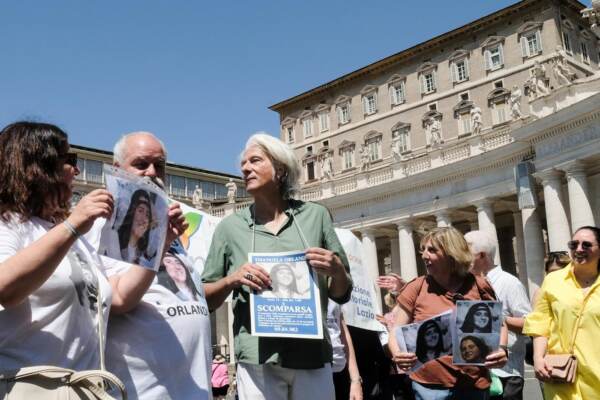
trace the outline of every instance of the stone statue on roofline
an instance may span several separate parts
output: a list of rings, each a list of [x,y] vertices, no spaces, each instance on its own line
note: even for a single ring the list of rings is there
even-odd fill
[[[592,0],[591,5],[593,7],[583,9],[581,12],[583,18],[587,18],[590,24],[591,29],[596,35],[600,36],[600,0]]]
[[[553,73],[556,79],[558,87],[566,86],[571,84],[576,77],[576,74],[569,68],[565,52],[559,44],[556,49],[557,55],[552,60]]]
[[[443,143],[441,130],[442,130],[441,122],[438,118],[430,117],[427,122],[426,127],[426,140],[427,146],[431,146],[436,147]]]
[[[237,191],[237,185],[233,180],[233,178],[229,178],[229,182],[224,186],[227,188],[227,195],[228,203],[235,203]]]
[[[523,116],[521,109],[521,103],[522,91],[518,85],[513,85],[510,95],[509,100],[509,106],[511,118],[514,121],[522,118]]]
[[[402,145],[400,135],[400,133],[394,131],[392,134],[392,143],[391,150],[394,161],[400,161],[402,156],[401,154],[402,152]]]
[[[481,133],[482,127],[482,112],[480,108],[476,106],[471,109],[470,114],[472,130],[472,134],[474,135],[478,135]]]
[[[329,180],[332,179],[333,173],[333,161],[330,153],[329,152],[322,154],[321,163],[321,179],[325,180]]]
[[[540,97],[548,95],[550,92],[547,84],[546,77],[546,71],[545,66],[536,60],[533,67],[530,70],[530,76],[527,82],[527,85],[529,89],[529,101],[534,100]]]
[[[362,144],[359,150],[359,152],[361,163],[361,171],[367,171],[370,167],[370,157],[367,146],[363,144]]]
[[[201,186],[197,185],[196,184],[192,197],[192,203],[194,207],[199,208],[202,206],[203,202],[203,191]]]

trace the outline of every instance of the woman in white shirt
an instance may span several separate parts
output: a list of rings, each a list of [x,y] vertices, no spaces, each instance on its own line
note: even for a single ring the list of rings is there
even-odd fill
[[[8,371],[30,366],[50,365],[77,370],[98,369],[100,360],[98,329],[98,306],[108,321],[109,308],[114,312],[125,312],[136,305],[154,277],[155,272],[135,265],[129,272],[109,282],[103,272],[106,263],[114,262],[99,256],[81,235],[87,232],[98,217],[110,217],[113,210],[113,198],[106,190],[98,189],[83,197],[69,213],[74,178],[79,174],[76,153],[71,153],[66,133],[54,125],[30,122],[18,122],[6,126],[0,133],[0,247],[0,369]],[[182,229],[179,211],[169,212],[173,230]]]

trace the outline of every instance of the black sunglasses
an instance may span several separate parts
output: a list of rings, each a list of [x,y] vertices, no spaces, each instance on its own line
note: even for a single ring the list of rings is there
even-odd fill
[[[65,164],[67,164],[71,166],[76,168],[77,166],[78,157],[77,153],[69,152],[62,156],[62,157],[64,160]]]
[[[576,240],[572,240],[567,243],[567,246],[570,250],[575,251],[578,247],[580,243],[580,241]],[[594,245],[594,244],[588,241],[583,241],[581,242],[581,246],[584,250],[588,250],[591,249]]]

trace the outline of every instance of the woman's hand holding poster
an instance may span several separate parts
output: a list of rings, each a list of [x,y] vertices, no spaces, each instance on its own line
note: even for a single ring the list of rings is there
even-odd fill
[[[138,265],[155,271],[159,268],[162,254],[165,243],[168,224],[168,198],[164,192],[148,179],[134,175],[115,167],[105,165],[104,170],[107,190],[113,195],[115,206],[112,216],[103,227],[100,238],[99,253],[120,260]]]
[[[250,294],[251,324],[251,333],[256,336],[275,337],[289,337],[323,339],[323,332],[320,297],[315,274],[309,267],[306,261],[304,251],[296,252],[270,253],[249,253],[249,263],[260,265],[269,273],[272,283],[270,290]]]

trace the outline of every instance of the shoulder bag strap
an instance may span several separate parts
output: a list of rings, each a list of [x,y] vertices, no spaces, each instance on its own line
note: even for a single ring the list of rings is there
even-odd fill
[[[571,339],[568,351],[572,355],[574,351],[575,340],[579,329],[581,324],[581,320],[583,313],[585,307],[595,287],[594,287],[587,293],[582,305],[581,309],[577,317],[577,318],[573,332],[571,336]]]

